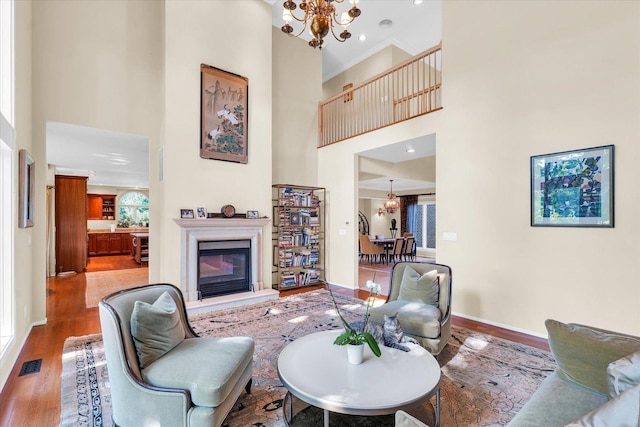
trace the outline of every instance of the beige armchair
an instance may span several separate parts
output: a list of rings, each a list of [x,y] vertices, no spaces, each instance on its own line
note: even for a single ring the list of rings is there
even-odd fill
[[[125,290],[106,297],[99,304],[100,319],[111,390],[113,420],[117,426],[220,426],[244,389],[250,393],[253,359],[254,343],[251,337],[199,338],[190,327],[181,291],[171,284],[156,284]]]
[[[404,411],[398,410],[395,414],[395,427],[428,427],[428,426],[414,417],[410,415]]]
[[[426,349],[434,355],[438,355],[451,337],[451,300],[452,278],[451,268],[445,265],[432,263],[410,262],[399,262],[393,267],[388,299],[383,305],[371,308],[370,313],[370,319],[375,322],[384,323],[384,315],[393,315],[398,312],[398,317],[404,333],[414,338]]]

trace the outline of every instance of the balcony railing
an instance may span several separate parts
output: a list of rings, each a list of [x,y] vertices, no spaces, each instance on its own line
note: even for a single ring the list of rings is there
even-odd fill
[[[368,132],[441,109],[441,44],[432,48],[366,81],[346,90],[319,104],[319,148]]]

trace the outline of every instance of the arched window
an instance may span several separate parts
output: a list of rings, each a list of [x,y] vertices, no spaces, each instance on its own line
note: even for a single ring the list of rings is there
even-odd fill
[[[118,224],[125,227],[133,225],[144,226],[148,226],[149,220],[149,199],[144,193],[133,191],[124,194],[120,197],[119,206]]]

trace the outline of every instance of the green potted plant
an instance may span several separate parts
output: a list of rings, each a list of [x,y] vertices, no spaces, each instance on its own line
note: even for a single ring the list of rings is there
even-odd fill
[[[369,295],[366,301],[366,307],[362,329],[352,327],[344,318],[341,314],[332,292],[329,286],[327,287],[331,295],[332,300],[337,313],[345,329],[344,333],[338,336],[334,342],[335,345],[348,346],[348,349],[351,353],[356,348],[355,352],[359,352],[359,358],[357,355],[353,361],[350,356],[350,363],[358,364],[362,362],[362,352],[365,342],[376,357],[381,357],[381,351],[377,342],[373,336],[366,330],[369,320],[369,309],[375,300],[381,289],[379,284],[375,283],[374,280],[368,280],[366,286],[369,290]]]

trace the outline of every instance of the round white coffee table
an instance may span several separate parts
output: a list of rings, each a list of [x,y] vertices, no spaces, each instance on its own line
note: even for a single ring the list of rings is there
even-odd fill
[[[378,359],[365,345],[364,362],[358,366],[348,363],[346,347],[334,345],[333,341],[342,331],[324,331],[301,337],[285,347],[280,354],[278,360],[278,374],[283,384],[291,394],[311,405],[324,409],[324,426],[328,427],[329,411],[353,415],[380,415],[391,414],[400,409],[409,409],[436,396],[435,417],[436,427],[439,425],[440,405],[440,383],[441,373],[439,364],[431,354],[423,348],[414,344],[406,344],[412,351],[406,352],[381,346],[382,356]],[[285,419],[291,419],[291,398],[288,409],[285,404]]]

